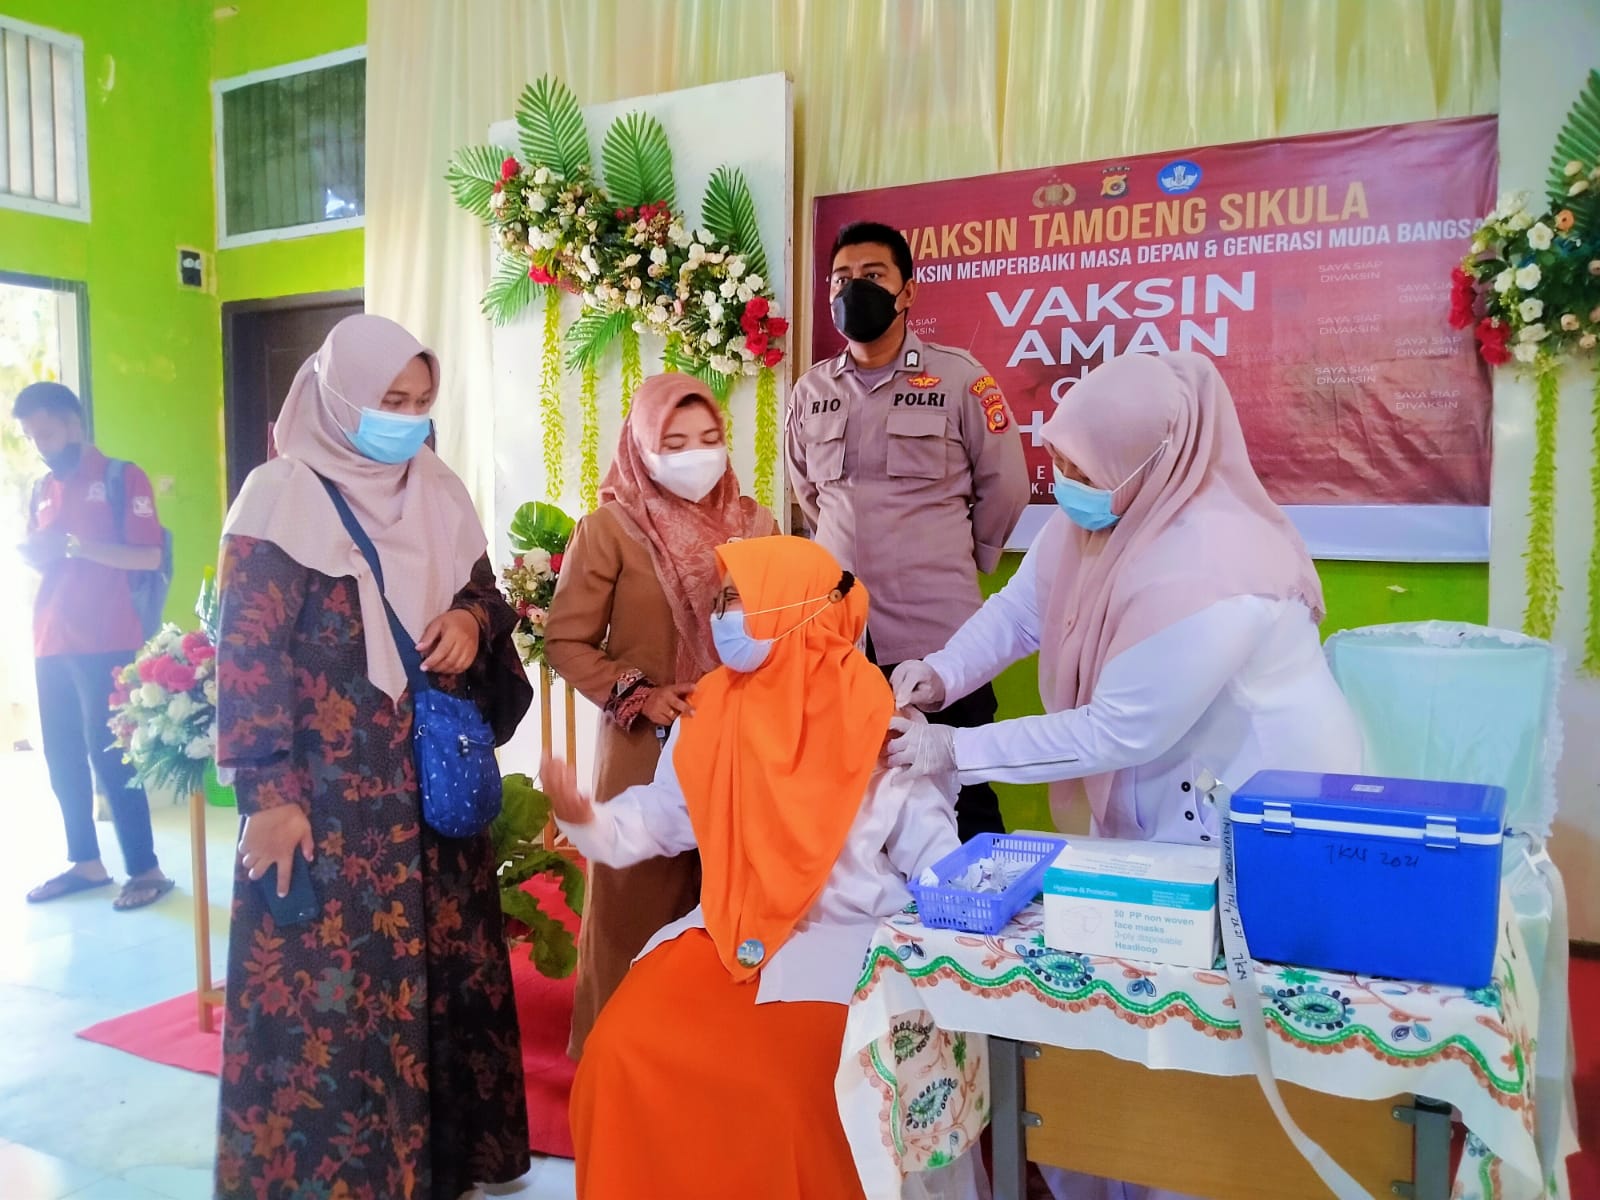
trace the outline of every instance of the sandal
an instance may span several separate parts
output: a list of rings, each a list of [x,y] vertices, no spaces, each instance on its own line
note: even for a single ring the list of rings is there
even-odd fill
[[[28,903],[43,903],[81,892],[96,889],[110,885],[113,881],[109,876],[99,879],[91,879],[72,870],[68,870],[48,880],[27,893],[26,898]]]
[[[157,879],[131,879],[123,887],[118,897],[113,903],[113,907],[116,911],[123,912],[131,911],[145,907],[160,899],[175,888],[175,880],[164,877]]]

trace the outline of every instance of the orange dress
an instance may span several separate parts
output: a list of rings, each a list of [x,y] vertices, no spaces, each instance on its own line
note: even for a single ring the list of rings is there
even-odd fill
[[[834,1082],[848,1009],[845,1005],[821,1002],[756,1003],[758,983],[733,981],[705,930],[691,930],[640,959],[599,1017],[579,1066],[570,1105],[579,1200],[858,1200],[863,1194],[835,1101]],[[677,1014],[667,1033],[662,1014]]]

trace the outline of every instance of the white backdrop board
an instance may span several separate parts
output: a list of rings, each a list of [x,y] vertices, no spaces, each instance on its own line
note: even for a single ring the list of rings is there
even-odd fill
[[[700,204],[711,176],[719,167],[731,166],[743,171],[755,204],[771,285],[782,315],[792,315],[793,192],[792,98],[788,78],[778,73],[583,108],[593,162],[601,183],[600,149],[606,131],[616,118],[641,110],[658,119],[666,133],[673,153],[676,204],[691,229],[702,227]],[[563,485],[559,495],[550,495],[545,475],[538,392],[542,358],[543,303],[536,303],[514,322],[495,330],[492,338],[495,487],[493,512],[488,517],[496,563],[503,564],[511,557],[505,528],[517,507],[530,499],[554,502],[575,518],[581,516],[580,373],[564,372],[561,393],[565,427]],[[732,460],[745,493],[753,494],[756,454],[756,380],[746,376],[729,397]],[[599,369],[599,465],[603,479],[622,426],[619,343],[608,352]],[[781,439],[782,410],[792,378],[794,333],[791,328],[784,360],[777,369],[780,441],[773,485],[773,502],[780,524],[786,524],[787,506]],[[507,769],[533,772],[537,766],[539,723],[532,714],[502,757]],[[595,709],[580,702],[578,722],[580,761],[586,769],[593,761]],[[640,337],[645,376],[660,372],[664,339],[651,333]],[[515,151],[518,142],[515,121],[507,119],[489,127],[489,142]],[[580,313],[576,296],[563,299],[562,326],[564,331]],[[555,713],[557,746],[565,744],[560,705]]]

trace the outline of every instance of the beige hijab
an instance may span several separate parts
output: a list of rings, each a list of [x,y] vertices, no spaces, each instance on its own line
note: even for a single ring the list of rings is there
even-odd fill
[[[1300,599],[1319,622],[1324,613],[1321,585],[1304,543],[1282,510],[1271,500],[1252,468],[1234,403],[1214,363],[1203,355],[1185,352],[1160,356],[1126,355],[1095,369],[1069,391],[1042,431],[1045,442],[1072,462],[1096,488],[1111,489],[1120,521],[1109,529],[1090,534],[1057,513],[1040,535],[1041,697],[1050,713],[1087,705],[1104,666],[1120,652],[1223,599],[1244,595]],[[1104,820],[1113,777],[1104,774],[1081,781],[1097,820]],[[1059,825],[1076,787],[1052,784],[1052,810]]]
[[[413,639],[448,608],[486,549],[486,537],[463,483],[428,447],[403,465],[380,464],[359,454],[349,442],[363,409],[377,409],[390,384],[414,356],[426,359],[436,387],[440,374],[436,356],[397,323],[376,315],[357,315],[343,319],[297,373],[273,433],[279,457],[252,471],[226,519],[223,536],[243,536],[271,542],[302,566],[331,577],[355,577],[365,633],[368,679],[395,701],[406,691],[405,672],[391,634],[377,581],[345,529],[318,476],[335,482],[378,551],[390,604]]]

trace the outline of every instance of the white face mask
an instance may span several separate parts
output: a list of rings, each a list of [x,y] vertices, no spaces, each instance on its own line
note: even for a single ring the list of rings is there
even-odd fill
[[[712,491],[727,471],[728,459],[726,446],[712,447],[661,454],[641,449],[641,455],[651,476],[660,486],[691,503],[698,503]]]

